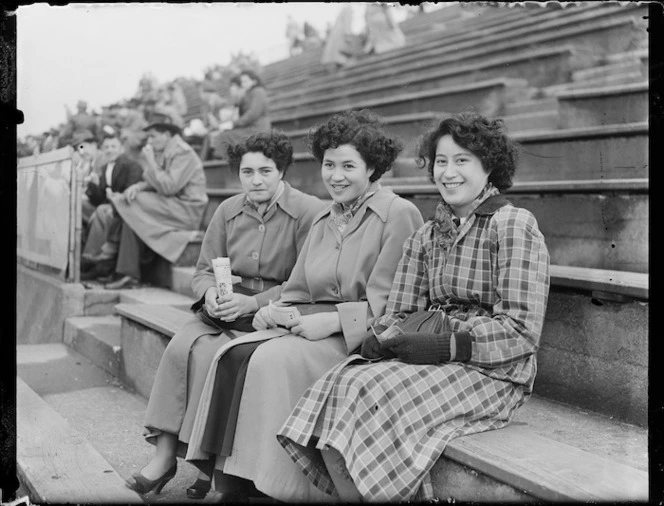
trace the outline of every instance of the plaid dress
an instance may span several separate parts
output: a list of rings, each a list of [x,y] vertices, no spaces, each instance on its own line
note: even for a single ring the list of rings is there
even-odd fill
[[[504,427],[531,394],[536,371],[536,355],[548,297],[549,279],[549,255],[535,218],[529,211],[509,205],[482,203],[499,192],[490,183],[475,202],[475,210],[458,229],[448,227],[452,210],[443,202],[438,206],[435,219],[427,222],[406,241],[383,318],[380,323],[389,324],[399,312],[413,312],[438,304],[446,313],[454,331],[468,331],[472,337],[472,355],[470,361],[428,365],[405,364],[397,359],[369,361],[355,354],[332,369],[307,390],[277,435],[279,442],[315,485],[332,496],[337,491],[317,450],[334,447],[343,457],[349,472],[362,497],[369,501],[388,501],[432,498],[433,492],[429,472],[451,439],[464,435]]]

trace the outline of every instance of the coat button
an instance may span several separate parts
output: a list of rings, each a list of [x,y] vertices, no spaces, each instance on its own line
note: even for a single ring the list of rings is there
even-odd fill
[[[258,260],[259,256],[258,252],[253,252],[251,256],[252,259],[254,260]]]
[[[258,227],[258,229],[261,233],[265,231],[265,226],[264,224],[260,224]]]

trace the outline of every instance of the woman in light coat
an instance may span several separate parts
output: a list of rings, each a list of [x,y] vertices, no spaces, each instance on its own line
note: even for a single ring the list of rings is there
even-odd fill
[[[511,186],[517,158],[516,146],[505,134],[501,120],[490,120],[473,113],[446,118],[425,135],[420,155],[442,197],[435,216],[406,241],[385,313],[375,327],[378,335],[365,341],[361,356],[352,357],[335,367],[309,389],[279,432],[278,439],[296,464],[320,490],[343,501],[391,502],[432,499],[433,491],[429,472],[452,438],[507,426],[517,409],[531,396],[536,372],[536,354],[542,329],[549,290],[549,255],[535,218],[528,210],[512,206],[499,192]],[[440,310],[441,332],[402,331],[388,339],[382,331],[400,323],[404,315],[427,310]]]
[[[146,438],[157,447],[154,458],[128,481],[129,487],[141,493],[162,487],[175,474],[177,454],[184,455],[184,448],[190,437],[193,421],[204,380],[215,352],[242,331],[220,329],[220,322],[232,321],[254,312],[280,296],[283,283],[291,273],[315,215],[326,206],[318,198],[302,193],[283,181],[283,177],[292,160],[293,148],[286,136],[278,130],[255,135],[230,150],[230,166],[238,172],[244,192],[223,201],[216,210],[206,232],[192,282],[193,291],[199,299],[191,308],[198,311],[172,338],[163,355],[156,375],[145,416]],[[218,257],[229,257],[233,275],[241,278],[234,286],[234,293],[219,299],[211,261]],[[186,493],[190,498],[203,498],[210,487],[210,478],[204,474]]]
[[[279,305],[302,304],[306,307],[327,304],[329,311],[302,315],[283,326],[276,327],[271,307],[262,308],[254,317],[254,327],[264,330],[242,337],[247,340],[269,340],[257,348],[249,361],[246,379],[231,445],[219,425],[224,413],[217,410],[215,401],[221,386],[216,379],[219,374],[213,361],[199,407],[187,455],[188,460],[216,456],[216,475],[217,490],[223,485],[228,498],[240,499],[250,490],[246,481],[227,479],[230,475],[250,481],[261,492],[282,501],[303,501],[322,500],[326,497],[312,485],[283,451],[276,440],[276,433],[301,395],[321,375],[356,349],[362,342],[371,323],[383,313],[404,240],[422,224],[422,217],[414,205],[381,186],[378,181],[384,172],[390,168],[402,146],[385,132],[378,117],[368,111],[353,111],[336,115],[310,133],[310,149],[320,162],[323,181],[334,203],[316,217],[302,251],[278,301]]]

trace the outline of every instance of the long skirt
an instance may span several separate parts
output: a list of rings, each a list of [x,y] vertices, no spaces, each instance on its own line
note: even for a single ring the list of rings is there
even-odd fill
[[[240,405],[231,455],[227,457],[217,455],[215,468],[226,473],[252,480],[258,490],[275,499],[287,502],[297,501],[312,502],[328,501],[329,497],[313,485],[282,449],[276,438],[276,434],[305,390],[327,371],[347,356],[342,337],[331,337],[315,342],[282,331],[282,336],[276,335],[256,349],[250,359]],[[205,458],[207,454],[199,448],[211,398],[216,395],[211,391],[215,380],[215,366],[210,371],[197,417],[187,456],[191,460]],[[269,331],[250,333],[232,343],[236,344],[250,338],[258,339],[264,335],[270,338]]]
[[[296,464],[321,491],[334,496],[336,490],[318,450],[333,448],[342,455],[350,475],[364,500],[378,502],[432,499],[433,495],[429,471],[440,457],[449,441],[456,437],[506,426],[529,395],[522,386],[488,377],[478,370],[456,363],[437,365],[410,365],[397,360],[390,360],[370,363],[356,355],[332,369],[314,384],[301,399],[278,433],[278,440]]]
[[[210,365],[216,352],[223,346],[231,341],[230,337],[219,330],[204,323],[196,316],[192,316],[179,331],[177,331],[166,348],[158,368],[147,407],[144,424],[146,428],[145,435],[149,442],[154,443],[154,438],[163,432],[179,435],[178,454],[183,457],[186,451],[186,445],[190,439],[195,415]]]

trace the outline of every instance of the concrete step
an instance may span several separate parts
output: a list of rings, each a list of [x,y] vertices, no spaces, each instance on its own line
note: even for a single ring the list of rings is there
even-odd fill
[[[171,281],[171,285],[170,287],[173,292],[189,297],[193,300],[195,296],[191,288],[191,281],[196,267],[173,267],[172,270]]]
[[[548,97],[537,99],[516,101],[505,105],[504,114],[509,116],[512,115],[516,115],[539,112],[547,112],[553,110],[557,110],[558,106],[558,102],[556,97]]]
[[[88,440],[27,385],[22,379],[17,378],[17,456],[16,460],[19,480],[28,492],[29,499],[35,504],[48,503],[86,503],[111,502],[135,504],[144,503],[139,495],[125,487],[123,479],[107,460],[90,444]]]
[[[32,504],[51,503],[105,504],[152,503],[177,504],[208,504],[217,502],[220,496],[212,491],[203,501],[186,498],[185,489],[195,481],[198,471],[192,464],[179,459],[177,476],[165,486],[160,495],[151,494],[141,497],[124,486],[124,481],[143,467],[154,453],[154,448],[142,438],[144,416],[147,403],[145,398],[129,390],[112,375],[100,369],[70,347],[60,344],[17,345],[17,371],[20,385],[17,397],[17,465],[22,481],[30,482],[29,497]]]
[[[74,316],[67,319],[64,326],[63,342],[84,356],[102,369],[118,377],[122,377],[121,318],[113,313],[93,316]],[[118,303],[131,304],[160,304],[179,310],[188,311],[194,299],[185,295],[167,289],[152,287],[145,287],[131,290],[121,290],[117,292],[109,311],[115,313],[115,307]]]
[[[545,131],[557,128],[558,122],[558,111],[555,109],[543,111],[528,112],[519,114],[507,115],[502,116],[509,133],[544,130]]]
[[[439,497],[460,500],[512,500],[517,498],[528,501],[549,500],[593,501],[602,500],[643,500],[648,494],[647,429],[618,421],[587,409],[534,396],[517,414],[514,425],[506,429],[457,439],[451,443],[434,469],[434,487]],[[153,359],[162,353],[169,339],[182,323],[182,318],[155,306],[121,305],[117,307],[123,318],[123,338],[141,345],[141,352],[150,356],[150,365],[139,355],[138,344],[133,345],[136,352],[126,355],[133,362],[125,368],[134,371],[135,377],[130,379],[140,392],[150,392],[158,360]],[[584,368],[583,377],[592,377],[595,372]],[[615,367],[608,367],[613,373],[620,374]],[[569,391],[569,398],[575,399],[575,392]]]
[[[586,81],[601,78],[605,78],[614,75],[636,72],[641,72],[642,65],[640,60],[633,61],[627,60],[601,65],[581,70],[573,71],[571,76],[573,81]]]
[[[120,330],[121,326],[120,316],[110,315],[105,316],[89,316],[71,317],[66,320],[64,332],[64,343],[74,349],[102,369],[117,377],[121,377],[122,373],[121,342]]]
[[[646,80],[632,84],[566,90],[556,94],[559,104],[559,128],[572,128],[636,122],[647,122],[649,118],[649,84]]]
[[[557,84],[541,88],[542,93],[546,96],[556,96],[562,92],[578,89],[585,89],[595,87],[602,87],[623,85],[627,85],[641,82],[647,77],[640,71],[633,71],[617,74],[613,74],[592,79],[567,83]]]

